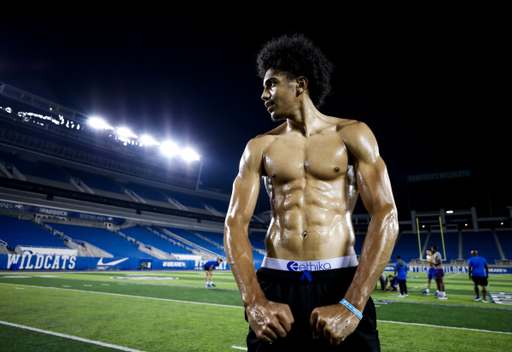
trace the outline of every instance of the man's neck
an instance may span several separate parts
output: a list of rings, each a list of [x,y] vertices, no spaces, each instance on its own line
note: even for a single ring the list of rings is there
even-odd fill
[[[287,118],[287,130],[290,131],[297,130],[306,137],[319,133],[322,130],[328,125],[326,121],[326,116],[319,112],[309,98],[306,101],[302,101],[300,106],[297,111],[293,116]]]

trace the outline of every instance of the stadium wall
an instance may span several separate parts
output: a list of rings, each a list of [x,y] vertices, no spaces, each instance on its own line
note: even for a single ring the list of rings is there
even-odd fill
[[[468,273],[468,266],[459,266],[443,265],[444,272],[447,274],[450,273],[457,274],[461,273],[466,274]],[[489,273],[494,274],[512,274],[512,267],[488,267]],[[418,272],[423,272],[428,273],[428,266],[414,265],[409,267],[409,273]],[[384,270],[387,271],[394,272],[394,265],[388,265]]]

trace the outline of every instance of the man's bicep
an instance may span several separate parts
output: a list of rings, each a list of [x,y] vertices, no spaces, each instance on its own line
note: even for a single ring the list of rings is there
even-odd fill
[[[246,178],[239,176],[235,180],[233,186],[233,192],[227,216],[228,218],[239,219],[243,220],[244,223],[248,224],[252,217],[256,204],[259,193],[260,181],[256,179]]]
[[[363,203],[370,214],[371,215],[386,208],[395,208],[395,205],[390,182],[386,166],[382,158],[378,157],[377,160],[371,162],[363,161],[359,161],[357,168],[357,180],[358,186]]]
[[[233,184],[232,195],[227,215],[227,219],[241,219],[248,224],[252,216],[258,197],[261,180],[262,160],[261,153],[253,141],[248,143],[240,161],[239,172]]]
[[[363,202],[370,214],[382,209],[382,207],[390,206],[394,208],[394,201],[390,182],[385,163],[380,154],[376,139],[374,135],[365,123],[359,123],[350,127],[351,129],[344,139],[349,151],[354,158],[354,163],[356,171],[358,188]]]

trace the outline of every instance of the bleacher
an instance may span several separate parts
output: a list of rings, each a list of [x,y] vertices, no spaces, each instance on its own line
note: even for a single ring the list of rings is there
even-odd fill
[[[476,233],[472,232],[467,232],[463,231],[462,234],[462,247],[463,257],[468,260],[471,256],[471,250],[477,250],[479,255],[485,258],[489,264],[494,264],[495,259],[502,259],[495,241],[493,233],[490,231],[484,231]]]
[[[131,237],[147,245],[152,246],[170,254],[193,254],[184,248],[179,247],[147,230],[144,228],[137,225],[137,226],[122,229],[121,232],[126,235]]]
[[[180,237],[195,244],[196,245],[205,248],[214,253],[222,257],[226,257],[226,253],[215,245],[199,237],[191,232],[184,229],[176,228],[165,228]]]
[[[457,260],[459,257],[459,232],[445,232],[442,237],[440,232],[431,232],[429,239],[427,243],[427,248],[431,248],[433,246],[437,246],[439,251],[444,259],[445,259],[445,263],[449,263],[453,260]],[[443,243],[443,236],[444,238],[444,248],[446,251],[446,258],[444,258]],[[425,259],[425,254],[423,254],[423,258]]]
[[[512,231],[496,231],[496,234],[500,242],[502,250],[503,250],[504,254],[507,259],[512,259]]]
[[[42,228],[37,224],[28,220],[23,220],[2,215],[0,215],[0,240],[6,242],[10,248],[14,249],[18,245],[26,246],[45,247],[68,248],[61,239]]]
[[[411,260],[419,258],[419,251],[418,236],[416,233],[402,232],[399,236],[392,253],[390,260],[391,262],[395,262],[398,255],[406,262],[410,262]],[[422,232],[420,237],[424,239],[427,233],[426,232]]]
[[[139,250],[137,245],[104,228],[100,228],[88,227],[56,223],[51,226],[74,240],[79,240],[87,242],[111,254],[115,257],[128,257],[144,259],[151,259],[151,256]]]

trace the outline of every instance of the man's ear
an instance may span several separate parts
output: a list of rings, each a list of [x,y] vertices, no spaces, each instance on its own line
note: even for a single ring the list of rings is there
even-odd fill
[[[297,78],[297,95],[299,95],[306,91],[308,87],[308,80],[306,77],[302,76],[301,76]]]

